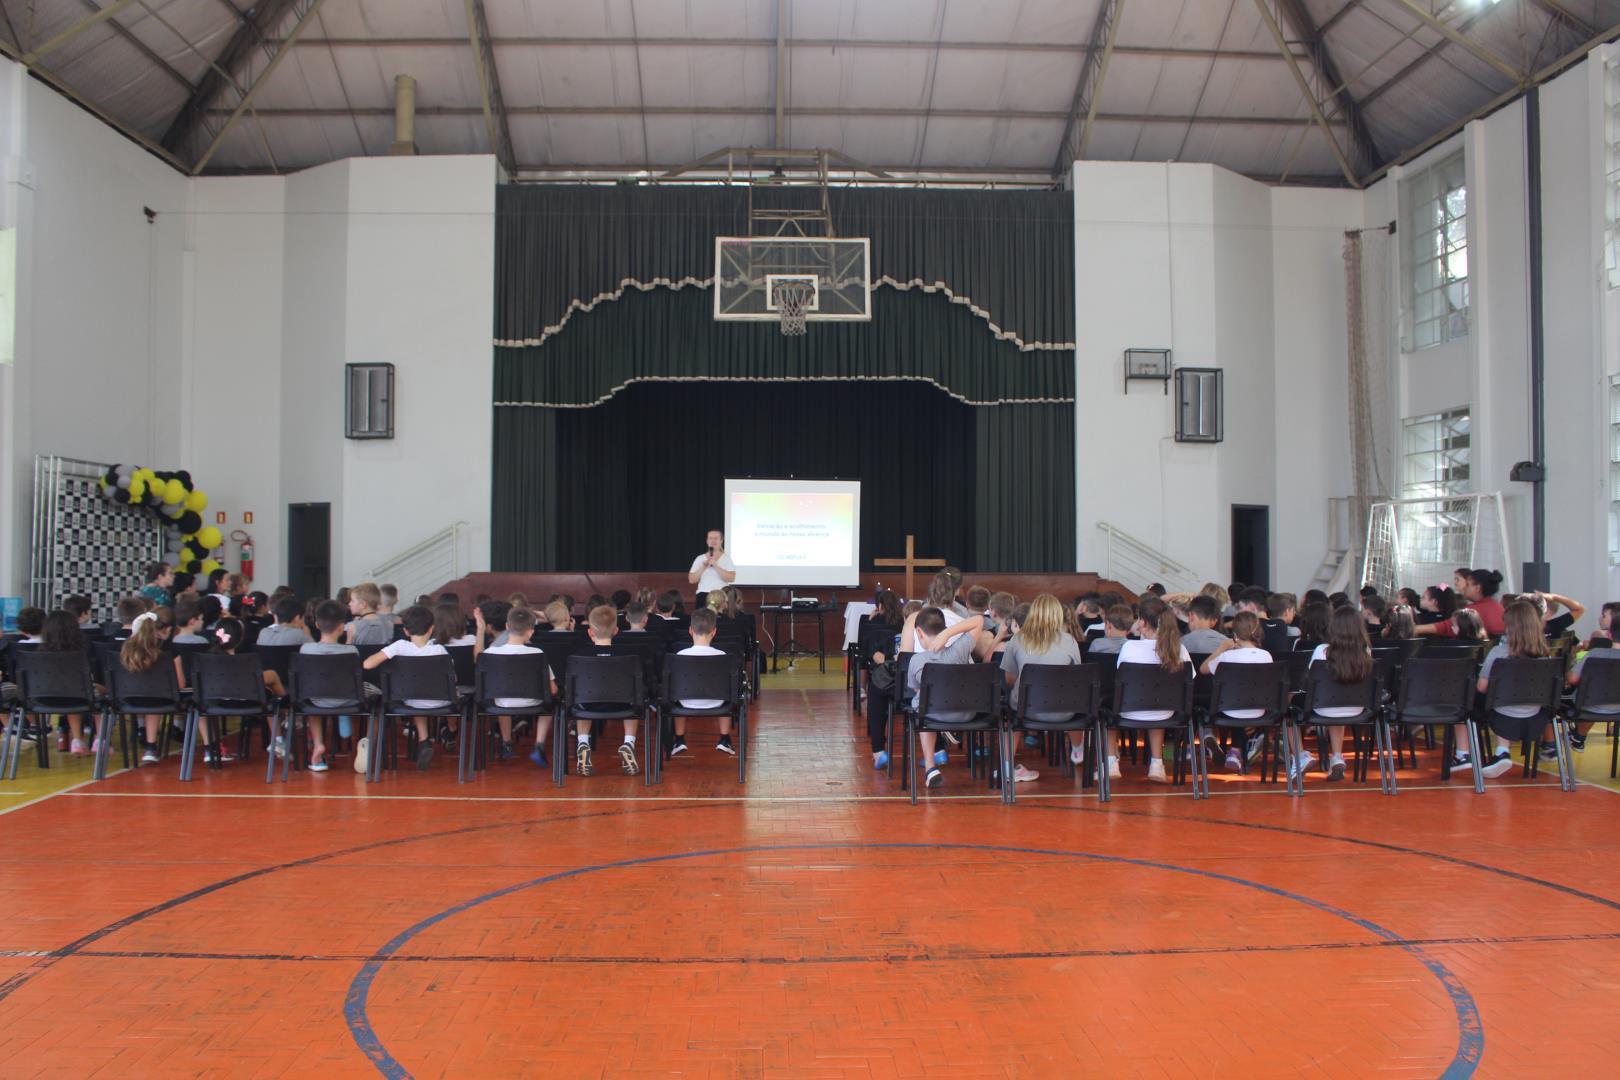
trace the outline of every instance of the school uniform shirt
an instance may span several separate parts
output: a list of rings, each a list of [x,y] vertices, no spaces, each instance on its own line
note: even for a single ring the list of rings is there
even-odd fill
[[[1359,715],[1362,710],[1352,706],[1327,706],[1314,710],[1318,715],[1331,718],[1351,717]],[[1317,646],[1313,652],[1310,662],[1311,666],[1320,661],[1326,661],[1328,647],[1325,643]]]
[[[1134,663],[1159,665],[1160,661],[1155,640],[1146,639],[1117,639],[1123,642],[1119,652],[1118,664]],[[1123,719],[1142,721],[1160,721],[1170,718],[1174,712],[1170,710],[1133,710],[1120,713]],[[1191,657],[1184,643],[1180,649],[1184,677],[1191,678]]]
[[[972,662],[974,642],[971,634],[963,633],[955,636],[941,648],[934,650],[924,650],[920,647],[913,655],[908,669],[907,686],[912,693],[914,707],[920,692],[922,671],[931,663],[944,664],[967,664]],[[972,719],[973,713],[935,713],[936,719],[949,723],[959,723]]]
[[[1207,654],[1212,653],[1230,640],[1227,636],[1214,629],[1207,628],[1190,631],[1182,637],[1183,645],[1189,653]]]
[[[693,709],[707,709],[718,708],[725,704],[724,700],[716,699],[681,699],[680,705]],[[694,645],[680,651],[678,655],[695,656],[710,656],[725,655],[723,651],[712,646]]]
[[[1268,651],[1288,651],[1292,644],[1291,639],[1299,633],[1296,628],[1290,626],[1281,619],[1263,618],[1260,622],[1263,634],[1262,647]]]
[[[1468,609],[1476,612],[1480,617],[1487,635],[1497,637],[1505,635],[1504,607],[1496,598],[1490,597],[1467,605]]]
[[[528,645],[508,642],[500,645],[493,645],[484,650],[485,653],[499,655],[516,655],[539,654],[541,650]],[[495,698],[494,702],[496,706],[504,708],[531,708],[543,704],[539,699],[517,698]],[[546,669],[546,679],[549,683],[554,676],[547,664]]]
[[[1544,621],[1544,632],[1546,637],[1550,639],[1557,639],[1574,626],[1574,619],[1570,613],[1565,611]]]
[[[262,629],[256,640],[257,644],[267,646],[284,646],[311,644],[312,638],[305,629],[281,624],[276,624]]]
[[[1124,645],[1129,639],[1125,637],[1114,637],[1104,636],[1091,639],[1087,652],[1090,656],[1109,655],[1118,655]]]
[[[1001,664],[1001,671],[1014,676],[1015,682],[1010,699],[1013,708],[1017,709],[1022,668],[1027,665],[1072,665],[1081,663],[1079,648],[1073,637],[1066,632],[1060,632],[1056,639],[1046,651],[1038,653],[1029,651],[1023,632],[1016,635],[1006,643]],[[1060,721],[1068,718],[1068,714],[1032,713],[1031,719],[1046,721]]]
[[[395,640],[393,622],[374,613],[357,619],[350,624],[348,640],[351,645],[385,645]]]
[[[446,643],[446,647],[470,647],[474,645],[476,641],[475,635],[471,634],[466,634],[453,639]]]
[[[182,633],[174,636],[171,641],[172,644],[209,644],[208,639],[199,634],[192,634]],[[128,632],[124,632],[124,636],[128,636]]]
[[[1488,651],[1481,665],[1479,679],[1488,681],[1492,668],[1498,660],[1506,659],[1510,657],[1508,642],[1504,640],[1499,642]],[[1503,705],[1496,710],[1503,715],[1522,719],[1535,716],[1541,710],[1535,705]]]
[[[709,555],[707,551],[695,558],[689,572],[693,573],[702,572],[696,587],[696,592],[703,593],[723,590],[727,583],[718,571],[723,570],[734,573],[735,567],[728,552],[723,551],[712,566],[704,567]]]
[[[1211,656],[1208,662],[1210,673],[1213,675],[1223,663],[1251,664],[1265,664],[1274,662],[1272,654],[1268,650],[1246,646],[1242,646],[1227,651],[1217,656]],[[1264,715],[1264,710],[1259,709],[1224,710],[1224,715],[1237,719],[1255,719]]]
[[[442,656],[448,655],[444,647],[432,641],[423,646],[418,646],[409,639],[391,641],[380,651],[388,658]],[[406,699],[406,704],[412,708],[423,709],[442,708],[450,703],[444,699]]]

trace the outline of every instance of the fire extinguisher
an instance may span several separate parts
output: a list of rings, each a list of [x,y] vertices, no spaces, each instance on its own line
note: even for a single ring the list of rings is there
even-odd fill
[[[254,562],[255,556],[253,542],[251,535],[242,530],[234,530],[230,535],[231,540],[239,542],[240,546],[240,574],[251,583],[254,577]]]

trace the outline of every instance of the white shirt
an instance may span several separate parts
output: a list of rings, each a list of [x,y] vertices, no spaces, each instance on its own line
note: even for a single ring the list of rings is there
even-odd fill
[[[735,568],[727,552],[723,551],[712,566],[704,567],[708,555],[707,551],[695,558],[689,573],[702,572],[696,587],[698,592],[722,591],[728,584],[718,571],[722,569],[734,572]]]
[[[1117,663],[1160,664],[1156,641],[1149,639],[1125,640],[1120,647]],[[1136,710],[1123,712],[1119,715],[1124,719],[1142,721],[1161,721],[1171,717],[1174,712],[1167,710]],[[1183,645],[1180,649],[1180,657],[1183,663],[1183,674],[1190,671],[1191,659],[1188,651]]]
[[[1330,706],[1318,708],[1314,710],[1318,715],[1329,717],[1350,717],[1358,715],[1362,710],[1356,707],[1344,706]],[[1316,647],[1312,654],[1310,665],[1314,666],[1318,661],[1326,661],[1327,645],[1323,644]]]
[[[1259,648],[1243,646],[1210,657],[1207,663],[1212,676],[1222,663],[1257,664],[1268,664],[1273,662],[1273,658],[1269,652]],[[1224,715],[1236,719],[1255,719],[1264,715],[1264,709],[1239,709],[1224,711]]]
[[[543,651],[528,645],[508,642],[498,645],[494,645],[484,650],[485,654],[508,655],[534,654]],[[495,698],[494,702],[496,706],[504,708],[528,708],[540,705],[541,701],[537,699],[515,698]],[[553,678],[552,674],[547,664],[546,677],[548,682]]]
[[[725,704],[724,700],[712,699],[702,699],[686,700],[682,699],[679,704],[685,707],[693,709],[706,709],[717,708]],[[724,655],[724,651],[710,646],[694,645],[680,651],[679,655],[706,656],[713,656]]]
[[[446,643],[446,647],[468,647],[473,646],[476,642],[475,636],[470,634],[465,634]]]
[[[442,656],[447,654],[443,646],[431,641],[426,646],[418,646],[409,639],[392,641],[380,651],[391,659],[402,656],[409,657]],[[407,699],[406,704],[413,708],[426,709],[441,708],[449,703],[442,699]]]

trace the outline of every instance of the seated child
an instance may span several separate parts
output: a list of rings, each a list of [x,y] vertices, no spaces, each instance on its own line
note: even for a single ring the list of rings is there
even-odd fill
[[[1106,655],[1118,655],[1124,643],[1128,640],[1135,621],[1135,614],[1130,607],[1124,604],[1115,604],[1107,609],[1103,636],[1091,638],[1087,653],[1090,658]]]
[[[1263,647],[1264,633],[1261,622],[1252,612],[1240,611],[1232,620],[1233,637],[1209,655],[1202,665],[1202,672],[1213,675],[1222,663],[1265,664],[1273,662],[1273,655]],[[1226,753],[1224,766],[1226,771],[1241,773],[1245,768],[1245,755],[1234,744]],[[1240,709],[1225,713],[1231,718],[1253,720],[1263,715],[1263,710]]]
[[[506,641],[482,651],[497,655],[539,655],[541,651],[528,644],[536,628],[533,610],[522,607],[510,609],[506,616]],[[536,742],[530,758],[537,766],[544,767],[548,764],[544,748],[550,732],[551,718],[545,715],[536,716]],[[517,755],[513,745],[512,716],[496,716],[501,738],[500,758],[506,760]],[[543,703],[537,699],[496,698],[494,703],[501,708],[531,708]],[[546,676],[554,696],[557,690],[554,674],[548,667]],[[482,630],[483,610],[475,609],[475,619]]]
[[[153,562],[146,565],[144,575],[145,583],[140,592],[157,607],[168,607],[173,605],[172,587],[174,583],[174,570],[168,564],[161,562]]]
[[[174,631],[171,644],[204,645],[210,643],[202,634],[204,620],[200,603],[196,598],[180,599],[174,610]]]
[[[604,604],[591,610],[587,618],[590,645],[578,650],[574,655],[595,656],[608,656],[615,655],[612,649],[613,639],[617,631],[617,613],[612,607]],[[641,769],[635,751],[639,719],[633,717],[624,721],[624,740],[618,752],[624,772],[629,775],[637,775]],[[593,765],[590,738],[593,721],[581,719],[576,721],[578,731],[576,750],[576,769],[581,776],[591,775]],[[591,703],[581,703],[591,709],[607,709],[622,707],[624,703]]]
[[[1188,603],[1186,619],[1190,630],[1182,639],[1182,643],[1189,653],[1213,654],[1230,640],[1217,629],[1221,621],[1221,609],[1217,601],[1210,596],[1201,594],[1191,598]]]
[[[366,582],[354,587],[350,592],[349,609],[354,618],[348,626],[347,641],[354,645],[387,645],[395,640],[394,621],[377,613],[383,597],[376,583]]]
[[[914,708],[920,695],[922,671],[931,663],[950,664],[972,663],[975,637],[982,627],[983,617],[978,616],[962,619],[947,627],[944,613],[939,607],[927,607],[919,612],[913,625],[916,648],[907,672],[907,687],[912,691]],[[921,760],[929,764],[924,784],[932,789],[943,783],[942,766],[946,760],[944,751],[936,751],[937,732],[920,732]],[[938,720],[961,721],[971,718],[969,714],[940,714]]]
[[[447,656],[444,646],[435,640],[435,613],[427,608],[419,605],[413,605],[401,613],[401,621],[408,636],[405,640],[390,640],[382,650],[366,658],[362,665],[365,670],[373,670],[395,657]],[[413,716],[418,740],[415,765],[419,771],[426,770],[430,765],[435,752],[429,725],[430,716]],[[443,708],[451,703],[445,699],[406,699],[405,704],[412,708],[423,709]]]
[[[713,610],[703,607],[692,614],[689,631],[693,645],[682,650],[679,655],[724,656],[723,651],[712,646],[718,620]],[[730,735],[732,723],[731,716],[718,717],[720,732],[716,747],[717,751],[730,755],[736,754]],[[674,718],[674,740],[670,753],[672,757],[686,752],[688,748],[685,740],[686,716],[677,714]],[[709,699],[683,700],[678,704],[693,709],[720,708],[724,701]]]
[[[288,596],[277,601],[273,608],[274,624],[261,630],[257,639],[257,644],[267,646],[302,646],[311,642],[311,638],[304,624],[304,605],[297,598]]]
[[[316,605],[313,619],[320,640],[303,644],[300,653],[322,655],[359,655],[356,647],[343,641],[348,613],[342,605],[332,600],[325,600]],[[324,717],[307,717],[306,722],[311,744],[311,769],[325,772]],[[367,702],[315,697],[310,703],[320,708],[333,709],[353,706],[357,712],[380,696],[380,690],[369,684],[362,684]],[[365,772],[369,758],[369,739],[363,735],[357,742],[354,766],[356,772]],[[352,732],[352,720],[347,714],[339,717],[338,729],[340,737],[349,738]],[[317,770],[313,764],[317,759],[323,764]]]

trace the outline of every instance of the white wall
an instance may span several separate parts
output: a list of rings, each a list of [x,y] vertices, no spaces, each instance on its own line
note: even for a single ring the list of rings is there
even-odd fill
[[[34,453],[187,468],[211,498],[207,519],[224,510],[227,534],[251,510],[261,588],[285,581],[285,507],[290,502],[332,502],[333,584],[363,580],[379,562],[457,520],[471,523],[470,565],[487,569],[490,481],[495,162],[492,157],[392,158],[340,162],[285,177],[195,179],[182,175],[8,63],[0,60],[0,157],[6,165],[0,224],[19,229],[18,361],[0,372],[0,593],[26,593]],[[390,361],[398,368],[397,438],[361,444],[343,439],[343,364]]]
[[[1341,239],[1345,229],[1361,225],[1362,204],[1357,193],[1267,187],[1211,166],[1085,162],[1076,166],[1077,481],[1079,567],[1102,571],[1106,558],[1098,521],[1107,521],[1193,568],[1200,576],[1225,583],[1231,576],[1230,524],[1232,504],[1271,506],[1272,587],[1301,590],[1327,551],[1327,499],[1349,490]],[[1122,351],[1132,347],[1171,347],[1176,366],[1221,368],[1224,372],[1225,441],[1214,446],[1174,442],[1174,401],[1146,382],[1123,391]]]

